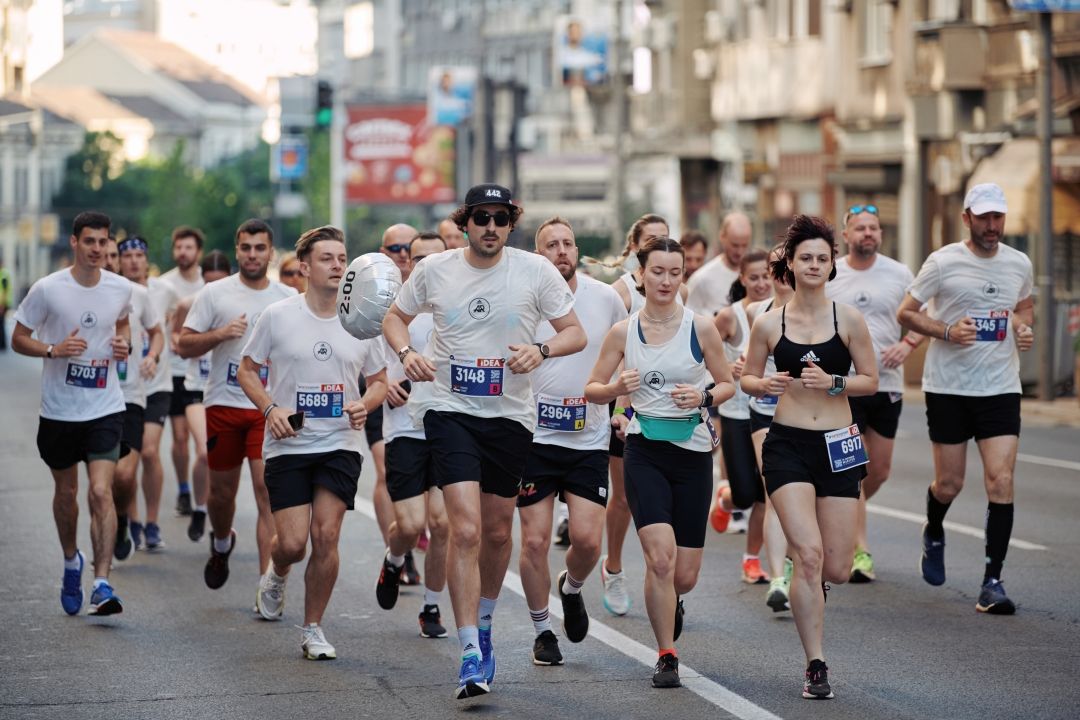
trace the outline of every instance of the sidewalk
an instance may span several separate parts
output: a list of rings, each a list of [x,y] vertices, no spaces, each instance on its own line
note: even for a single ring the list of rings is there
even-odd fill
[[[1065,397],[1050,401],[1042,401],[1026,397],[1021,400],[1021,415],[1024,423],[1045,427],[1070,427],[1080,429],[1080,401],[1075,397]],[[908,386],[904,391],[904,401],[925,402],[921,388]]]

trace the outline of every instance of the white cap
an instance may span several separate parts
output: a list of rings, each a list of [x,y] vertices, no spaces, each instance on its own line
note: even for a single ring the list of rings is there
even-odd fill
[[[1001,187],[994,183],[983,183],[971,187],[965,196],[964,209],[969,210],[975,215],[980,215],[991,212],[1007,213],[1007,207],[1005,195]]]

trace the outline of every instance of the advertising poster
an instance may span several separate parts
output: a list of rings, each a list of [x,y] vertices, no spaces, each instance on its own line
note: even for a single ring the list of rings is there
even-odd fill
[[[455,126],[471,117],[477,84],[477,71],[475,67],[455,66],[435,66],[430,69],[428,85],[428,116],[433,124]]]
[[[598,85],[606,82],[608,78],[608,53],[609,39],[607,33],[591,27],[582,19],[570,16],[561,16],[556,19],[554,48],[555,78],[560,78],[564,86],[586,87]]]

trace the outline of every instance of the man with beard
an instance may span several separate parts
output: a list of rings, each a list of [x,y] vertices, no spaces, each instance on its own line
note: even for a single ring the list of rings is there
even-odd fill
[[[236,537],[232,526],[243,459],[248,458],[258,512],[256,537],[259,555],[259,575],[265,574],[269,561],[274,525],[264,479],[262,452],[265,418],[243,391],[237,376],[243,349],[262,311],[273,302],[298,294],[291,288],[268,279],[267,270],[273,255],[272,230],[263,220],[253,219],[244,222],[236,231],[236,258],[240,272],[205,286],[197,295],[179,337],[179,355],[184,358],[198,357],[212,350],[210,373],[203,399],[207,422],[208,465],[210,470],[210,490],[208,504],[211,550],[204,572],[204,582],[212,589],[222,588],[229,576],[228,559],[235,545]],[[267,382],[269,367],[263,364],[257,371],[263,386]]]
[[[936,250],[926,260],[897,313],[900,325],[932,338],[925,361],[922,384],[926,400],[928,428],[933,450],[935,477],[927,492],[927,522],[924,526],[920,567],[924,580],[935,587],[945,583],[943,519],[951,503],[963,488],[968,442],[973,436],[979,448],[988,498],[984,578],[975,610],[992,614],[1012,614],[1016,611],[1000,579],[1013,525],[1014,474],[1020,428],[1020,384],[1018,351],[1032,348],[1034,313],[1032,264],[1028,256],[1002,243],[1007,210],[1005,194],[997,184],[987,183],[973,186],[966,194],[962,219],[971,237]],[[930,314],[919,313],[921,306],[930,303]]]
[[[431,390],[411,408],[415,421],[422,421],[438,470],[450,527],[447,573],[461,650],[461,664],[455,697],[461,699],[489,693],[496,667],[492,646],[492,617],[511,554],[513,517],[526,458],[531,445],[536,413],[529,374],[547,358],[568,355],[583,349],[587,338],[573,310],[573,295],[553,265],[543,257],[505,246],[522,209],[512,202],[510,190],[493,183],[473,186],[451,218],[468,237],[467,249],[433,255],[415,268],[383,320],[383,333],[412,383],[431,382]],[[432,312],[434,323],[431,345],[424,355],[410,345],[409,324],[423,311]],[[536,329],[546,319],[557,333],[546,343],[533,343]]]
[[[851,575],[851,582],[866,583],[875,579],[873,560],[868,548],[866,525],[866,503],[888,478],[897,428],[902,406],[903,384],[902,363],[923,338],[918,333],[910,332],[901,340],[901,328],[895,316],[914,278],[907,266],[879,253],[882,240],[882,231],[877,206],[869,204],[858,204],[850,207],[846,213],[842,232],[849,254],[836,260],[836,278],[826,284],[826,294],[830,299],[857,307],[867,322],[878,361],[879,387],[874,395],[849,398],[854,422],[858,424],[869,459],[860,497],[855,552]]]

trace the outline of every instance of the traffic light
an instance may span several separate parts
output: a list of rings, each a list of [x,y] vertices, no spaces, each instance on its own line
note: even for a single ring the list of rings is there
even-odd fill
[[[326,81],[318,81],[315,115],[315,124],[317,128],[328,128],[332,125],[333,105],[333,89],[330,83]]]

